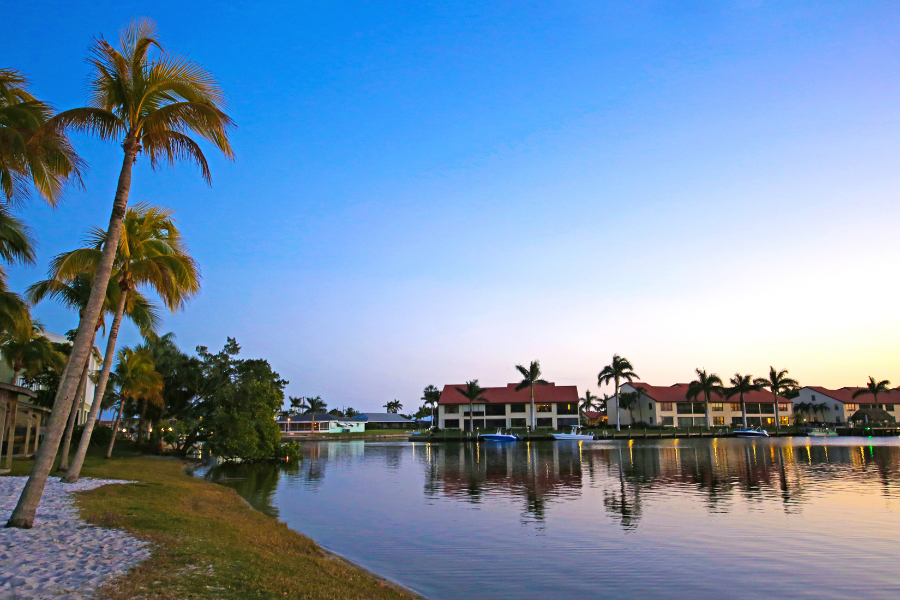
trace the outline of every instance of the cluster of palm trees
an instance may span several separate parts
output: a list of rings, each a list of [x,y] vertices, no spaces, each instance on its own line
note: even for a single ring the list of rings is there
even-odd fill
[[[697,378],[689,383],[686,398],[690,400],[702,399],[705,405],[706,426],[711,427],[710,412],[710,403],[714,397],[729,399],[739,397],[742,413],[743,426],[747,428],[747,414],[744,395],[754,391],[768,390],[772,393],[775,409],[776,429],[780,421],[778,396],[798,388],[798,382],[789,377],[787,369],[777,370],[771,366],[768,377],[754,378],[750,375],[737,373],[729,379],[730,386],[726,386],[720,376],[699,368],[695,370]],[[603,368],[598,375],[598,386],[613,383],[615,392],[613,397],[617,403],[616,410],[616,429],[621,430],[619,408],[631,411],[631,421],[635,422],[633,410],[636,405],[642,421],[640,400],[645,396],[645,392],[635,385],[637,391],[620,393],[620,385],[624,382],[632,383],[640,378],[634,371],[632,364],[624,357],[614,354],[611,363]],[[611,398],[607,397],[603,402],[603,406]]]
[[[539,361],[535,360],[530,362],[529,366],[517,365],[515,367],[522,377],[521,382],[516,386],[515,391],[520,391],[527,388],[530,393],[531,421],[531,430],[536,429],[536,410],[534,398],[534,386],[550,385],[547,381],[543,379]],[[477,378],[466,382],[465,388],[455,388],[469,402],[469,433],[474,433],[474,420],[473,405],[477,402],[485,402],[489,401],[483,395],[487,389],[480,387]]]
[[[170,310],[178,310],[199,287],[199,272],[185,251],[170,211],[143,204],[128,208],[133,166],[143,156],[154,169],[164,163],[193,162],[209,184],[211,170],[196,138],[204,139],[229,159],[234,155],[227,137],[234,124],[223,110],[224,94],[214,78],[202,66],[162,49],[154,23],[141,19],[125,29],[115,46],[101,37],[94,40],[90,48],[89,105],[60,112],[29,94],[27,80],[19,71],[0,70],[0,189],[6,201],[0,208],[0,258],[8,264],[34,262],[30,232],[9,210],[35,193],[53,206],[67,185],[80,185],[84,165],[66,134],[73,130],[118,143],[123,155],[108,227],[94,230],[86,246],[53,259],[49,281],[33,289],[33,300],[54,296],[79,310],[79,324],[62,374],[43,442],[35,457],[33,469],[7,526],[30,528],[82,381],[96,335],[107,313],[112,315],[105,358],[82,440],[64,481],[76,481],[86,447],[112,367],[119,324],[126,315],[148,333],[156,321],[156,310],[140,292],[140,287],[152,288]],[[38,337],[25,301],[7,288],[4,271],[0,270],[0,334],[4,339]],[[137,352],[119,357],[123,374],[137,373]],[[146,382],[124,393],[153,397]]]

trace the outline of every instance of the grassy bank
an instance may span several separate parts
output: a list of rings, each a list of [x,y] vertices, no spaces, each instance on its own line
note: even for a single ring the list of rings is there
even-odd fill
[[[321,550],[312,540],[291,530],[285,525],[252,509],[231,489],[185,475],[183,462],[123,452],[109,461],[89,455],[83,470],[83,476],[133,480],[135,484],[107,486],[79,494],[77,502],[82,515],[88,521],[102,526],[124,529],[156,545],[152,558],[139,565],[125,577],[101,589],[95,598],[111,600],[140,599],[267,599],[271,598],[322,599],[405,599],[417,597]],[[28,461],[18,461],[12,474],[26,474],[32,464]]]

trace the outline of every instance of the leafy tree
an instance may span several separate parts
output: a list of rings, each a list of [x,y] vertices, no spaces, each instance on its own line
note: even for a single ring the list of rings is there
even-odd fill
[[[875,378],[869,375],[869,380],[865,389],[856,390],[852,395],[853,400],[854,399],[867,394],[872,394],[874,403],[877,403],[877,398],[879,394],[890,392],[890,380],[884,380],[876,382]]]
[[[788,377],[788,370],[784,369],[777,371],[771,365],[768,378],[758,378],[754,380],[754,384],[758,385],[762,388],[769,389],[773,396],[773,401],[775,406],[776,424],[776,432],[780,424],[780,417],[778,397],[779,395],[783,396],[793,390],[795,390],[800,387],[797,381]]]
[[[746,407],[744,395],[753,391],[758,391],[762,389],[762,384],[760,379],[753,380],[751,375],[742,375],[737,373],[730,379],[731,387],[725,389],[725,396],[729,399],[736,395],[739,395],[742,413],[743,426],[746,430],[748,426]],[[776,422],[778,420],[776,411]]]
[[[539,361],[536,360],[531,362],[527,369],[522,365],[516,365],[516,368],[523,377],[522,381],[516,386],[515,391],[519,391],[528,388],[530,392],[531,422],[532,429],[536,428],[536,408],[534,398],[534,386],[538,385],[542,386],[549,385],[549,382],[545,381],[542,377]]]
[[[469,433],[474,432],[473,407],[474,402],[481,401],[486,401],[483,395],[485,389],[480,387],[477,379],[466,382],[466,388],[457,388],[455,389],[469,401],[469,414],[470,424]]]
[[[387,410],[388,413],[397,414],[402,409],[403,405],[399,401],[395,399],[386,403],[383,407]]]
[[[725,392],[721,378],[715,374],[708,374],[705,369],[695,369],[698,377],[697,380],[690,382],[686,396],[687,398],[696,400],[698,397],[703,396],[705,404],[706,427],[710,428],[710,412],[709,403],[712,395],[723,396]]]
[[[611,363],[603,368],[598,375],[598,387],[613,382],[615,391],[616,407],[616,428],[620,431],[619,404],[620,401],[619,396],[620,382],[625,381],[630,383],[641,378],[633,371],[633,367],[627,359],[614,354]]]
[[[421,399],[425,404],[425,406],[430,407],[430,414],[432,418],[431,423],[432,427],[436,426],[436,411],[441,394],[441,391],[433,385],[428,385],[423,391],[423,395]]]
[[[205,181],[210,182],[210,172],[205,156],[190,132],[210,142],[227,157],[234,157],[227,137],[233,121],[222,111],[223,94],[214,78],[201,67],[185,59],[165,52],[157,40],[155,26],[151,21],[143,20],[133,24],[123,33],[118,50],[101,37],[96,39],[91,50],[94,72],[90,85],[91,106],[65,111],[48,120],[48,126],[57,132],[72,129],[94,134],[102,139],[120,141],[124,155],[104,246],[96,270],[92,292],[74,342],[70,360],[73,365],[64,374],[47,427],[45,440],[35,457],[33,469],[7,525],[20,528],[30,528],[53,462],[82,366],[89,359],[91,330],[101,313],[103,301],[122,233],[122,224],[128,203],[133,167],[142,151],[149,160],[151,167],[186,159],[194,162],[200,169]]]

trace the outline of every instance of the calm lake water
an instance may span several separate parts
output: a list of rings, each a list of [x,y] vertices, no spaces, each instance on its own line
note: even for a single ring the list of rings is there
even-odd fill
[[[207,476],[234,488],[256,507],[274,515],[327,548],[435,600],[467,599],[680,598],[900,598],[900,441],[896,438],[788,438],[765,440],[701,440],[557,442],[468,445],[349,441],[308,443],[300,466],[241,465],[218,467]]]

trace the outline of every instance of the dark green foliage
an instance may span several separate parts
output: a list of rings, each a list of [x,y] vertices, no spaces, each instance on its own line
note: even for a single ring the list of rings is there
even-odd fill
[[[109,443],[112,437],[112,430],[110,427],[106,426],[95,425],[91,434],[90,445],[97,447],[106,447]],[[84,428],[83,426],[76,426],[73,438],[76,442],[76,448],[82,436]]]
[[[35,388],[37,396],[33,401],[33,403],[46,408],[52,408],[61,377],[61,370],[53,366],[47,366],[37,374],[31,377],[24,375],[26,385]],[[53,343],[53,348],[58,352],[66,356],[70,353],[72,347],[68,344],[61,344]]]

